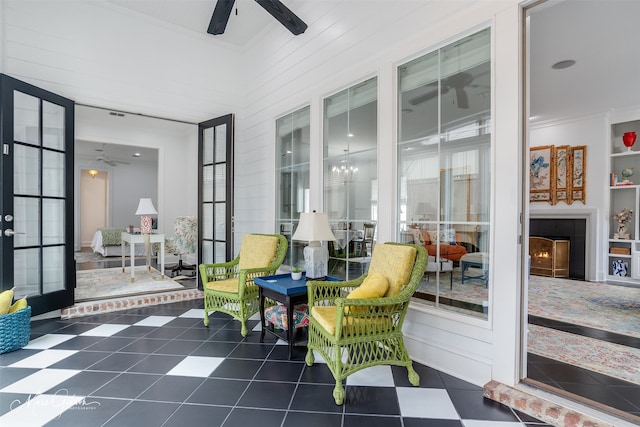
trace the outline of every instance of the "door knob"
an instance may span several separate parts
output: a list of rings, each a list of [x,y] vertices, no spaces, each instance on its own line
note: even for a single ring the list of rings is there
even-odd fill
[[[26,233],[16,232],[11,229],[7,229],[4,231],[4,235],[7,237],[10,237],[16,234],[24,234]]]

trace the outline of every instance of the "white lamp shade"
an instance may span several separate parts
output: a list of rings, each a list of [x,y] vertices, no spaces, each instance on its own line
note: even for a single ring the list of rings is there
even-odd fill
[[[153,215],[157,214],[157,212],[150,198],[141,198],[136,212],[135,215]]]
[[[310,213],[301,213],[298,226],[292,238],[294,240],[311,242],[312,241],[335,241],[336,239],[331,230],[328,219],[328,215],[325,213],[314,212]]]

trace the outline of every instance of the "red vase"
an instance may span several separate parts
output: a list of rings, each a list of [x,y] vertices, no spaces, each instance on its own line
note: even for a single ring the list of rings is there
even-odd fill
[[[630,151],[636,140],[636,133],[634,132],[625,132],[622,137],[623,142],[624,144],[628,149]]]

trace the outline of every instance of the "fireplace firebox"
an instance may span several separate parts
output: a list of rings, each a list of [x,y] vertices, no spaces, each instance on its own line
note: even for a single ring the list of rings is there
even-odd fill
[[[569,259],[570,249],[569,240],[555,239],[531,236],[529,239],[529,254],[531,258],[530,274],[551,277],[569,277]]]

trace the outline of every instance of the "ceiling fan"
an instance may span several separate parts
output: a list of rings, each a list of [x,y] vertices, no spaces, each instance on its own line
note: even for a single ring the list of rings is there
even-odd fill
[[[104,144],[102,148],[98,148],[94,149],[99,153],[97,157],[96,156],[96,161],[99,161],[113,167],[117,166],[119,164],[130,164],[129,162],[117,160],[112,159],[106,155]]]
[[[308,25],[305,23],[279,0],[254,0],[292,33],[295,35],[303,34]],[[207,33],[214,35],[218,35],[223,34],[226,28],[235,0],[218,0],[211,18]]]
[[[465,88],[471,85],[475,77],[471,74],[463,71],[452,75],[440,81],[440,94],[443,95],[447,93],[451,89],[455,91],[456,98],[456,102],[459,108],[465,109],[469,108],[469,99]],[[437,82],[433,82],[426,86],[436,86],[436,88],[424,94],[416,96],[408,101],[411,105],[415,106],[434,98],[438,96]]]

